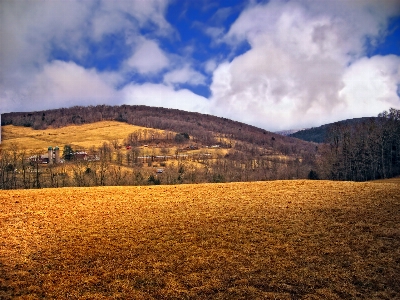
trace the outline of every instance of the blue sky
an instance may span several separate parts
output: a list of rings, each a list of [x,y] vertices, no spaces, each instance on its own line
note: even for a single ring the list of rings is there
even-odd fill
[[[131,104],[167,107],[216,115],[248,123],[271,131],[309,127],[349,118],[375,115],[391,107],[400,108],[400,5],[397,0],[330,1],[326,0],[226,0],[222,1],[200,0],[129,0],[124,1],[96,0],[72,0],[66,1],[44,0],[2,0],[0,6],[0,112],[29,111],[84,105],[106,104],[111,105]]]

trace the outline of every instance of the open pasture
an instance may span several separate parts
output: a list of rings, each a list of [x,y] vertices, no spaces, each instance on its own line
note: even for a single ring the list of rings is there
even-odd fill
[[[366,183],[293,180],[289,181],[163,186],[75,188],[4,191],[0,192],[0,299],[6,299],[396,299],[400,298],[400,198],[398,183]]]
[[[109,142],[113,140],[118,140],[120,144],[129,134],[137,130],[145,128],[121,122],[113,121],[101,121],[101,122],[79,125],[71,125],[60,128],[50,128],[43,130],[35,130],[30,127],[13,126],[13,125],[2,126],[2,146],[6,148],[9,147],[16,147],[19,149],[33,150],[38,149],[46,149],[50,146],[58,146],[62,149],[63,145],[70,144],[77,148],[88,149],[91,147],[99,147],[105,142]]]

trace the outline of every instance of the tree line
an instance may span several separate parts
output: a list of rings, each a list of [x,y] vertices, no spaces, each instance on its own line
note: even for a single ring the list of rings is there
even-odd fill
[[[317,157],[318,169],[318,173],[321,178],[335,180],[341,180],[362,181],[395,177],[400,175],[400,111],[392,108],[389,111],[385,111],[379,114],[377,118],[368,118],[363,121],[356,124],[335,124],[328,129],[326,143],[321,144],[319,153]]]

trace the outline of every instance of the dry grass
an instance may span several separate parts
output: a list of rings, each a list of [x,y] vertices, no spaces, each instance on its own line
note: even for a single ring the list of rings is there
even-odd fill
[[[272,182],[136,187],[71,188],[58,189],[1,191],[0,199],[0,299],[252,299],[400,299],[400,204],[399,185],[392,183],[363,183],[316,181],[276,181]]]
[[[51,128],[44,130],[34,130],[29,127],[23,127],[10,125],[2,126],[2,147],[9,147],[13,145],[28,150],[45,149],[50,146],[57,146],[61,147],[68,143],[78,147],[88,149],[93,146],[97,147],[101,146],[104,142],[108,142],[113,140],[117,140],[121,143],[128,135],[136,130],[143,129],[147,129],[142,127],[131,125],[125,123],[113,121],[103,121],[94,123],[81,125],[72,125],[60,128]]]
[[[387,179],[384,179],[374,180],[370,182],[377,183],[391,183],[400,184],[400,176],[396,177]]]

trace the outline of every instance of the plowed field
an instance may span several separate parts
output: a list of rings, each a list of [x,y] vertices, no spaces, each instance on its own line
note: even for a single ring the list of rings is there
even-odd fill
[[[32,190],[0,191],[0,299],[258,299],[400,299],[400,186],[395,183],[364,183],[317,181],[274,181],[266,182],[167,186],[75,188]]]

